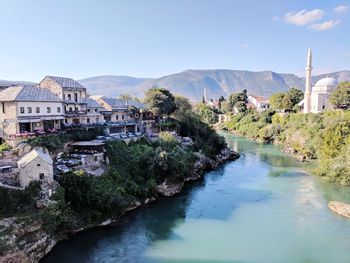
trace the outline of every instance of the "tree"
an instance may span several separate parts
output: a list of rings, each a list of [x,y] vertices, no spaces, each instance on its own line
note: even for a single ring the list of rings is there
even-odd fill
[[[337,108],[348,109],[350,106],[350,82],[343,82],[338,85],[338,86],[331,94],[329,99],[332,104]]]
[[[293,106],[292,108],[301,101],[304,97],[304,92],[299,89],[298,89],[294,87],[293,87],[286,93],[289,94],[291,102],[292,102]]]
[[[270,98],[269,101],[271,108],[275,109],[276,110],[282,110],[283,108],[282,101],[284,97],[284,93],[277,93],[273,94]]]
[[[146,91],[144,100],[145,102],[150,108],[153,114],[161,116],[165,115],[168,116],[173,113],[176,109],[175,98],[172,93],[168,90],[162,88],[158,88],[154,87]]]
[[[232,112],[234,107],[236,103],[240,101],[241,102],[247,103],[248,98],[247,97],[247,91],[245,90],[241,91],[243,92],[237,93],[233,93],[229,95],[227,100],[226,102],[221,104],[222,106],[222,110],[225,112]]]
[[[292,109],[294,105],[292,101],[291,97],[289,93],[286,93],[283,98],[282,101],[282,105],[283,109],[288,110],[292,110]]]
[[[173,114],[175,119],[180,119],[185,115],[191,112],[192,112],[192,106],[187,98],[180,96],[175,96],[175,101],[176,109]]]
[[[132,100],[132,96],[130,94],[124,93],[125,94],[120,94],[118,98],[124,100]]]
[[[202,121],[208,124],[215,124],[217,120],[217,118],[216,114],[213,109],[213,108],[202,103],[200,103],[197,108],[197,113],[198,115]]]
[[[237,101],[239,102],[236,102],[234,106],[238,112],[242,113],[247,111],[247,107],[246,103],[242,101]]]

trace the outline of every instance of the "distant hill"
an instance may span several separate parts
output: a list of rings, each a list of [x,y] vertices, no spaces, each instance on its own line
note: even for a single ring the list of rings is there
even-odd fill
[[[330,77],[334,78],[338,80],[338,82],[345,81],[350,81],[350,71],[348,70],[342,70],[344,71],[339,71],[337,72],[324,74],[312,77],[313,84],[314,84],[319,80],[326,77]]]
[[[78,81],[87,88],[90,94],[103,95],[111,97],[115,97],[125,93],[142,98],[145,91],[152,87],[163,87],[172,91],[173,93],[185,96],[192,100],[201,100],[205,87],[209,98],[217,98],[222,95],[226,96],[234,92],[238,92],[247,89],[248,93],[267,97],[277,92],[285,91],[292,87],[304,88],[305,79],[292,74],[286,74],[267,71],[256,72],[241,70],[220,70],[188,70],[159,78],[141,78],[126,76],[113,76],[115,75],[91,77]],[[331,73],[313,76],[312,81],[314,85],[319,79],[326,77],[333,77],[339,81],[350,81],[350,70],[344,70]],[[0,80],[0,84],[7,81]]]
[[[295,75],[291,74],[281,74],[270,71],[255,72],[240,70],[188,70],[182,72],[155,79],[149,79],[120,76],[99,76],[85,79],[78,81],[87,88],[90,94],[99,94],[109,96],[117,96],[123,93],[127,93],[141,97],[143,97],[145,91],[150,88],[155,86],[167,88],[175,94],[179,94],[187,97],[193,100],[198,100],[202,97],[204,88],[206,88],[208,96],[214,98],[227,95],[245,89],[254,94],[268,96],[278,91],[284,91],[293,86],[303,87],[303,80]]]
[[[138,78],[126,76],[110,76],[100,76],[87,78],[78,81],[87,88],[90,94],[103,95],[107,96],[114,97],[123,93],[128,93],[134,96],[139,96],[138,86],[149,79],[143,78]]]

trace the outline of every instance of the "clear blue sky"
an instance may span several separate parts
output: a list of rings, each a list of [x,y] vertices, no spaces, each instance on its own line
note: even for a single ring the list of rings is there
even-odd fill
[[[0,79],[38,81],[46,75],[58,75],[71,77],[77,79],[99,75],[128,75],[142,77],[157,77],[182,71],[188,69],[243,69],[256,71],[271,70],[278,72],[302,73],[305,67],[307,47],[311,41],[314,55],[314,66],[317,72],[324,72],[342,69],[350,69],[350,0],[326,1],[244,0],[240,1],[228,0],[126,0],[122,1],[114,0],[0,0]]]

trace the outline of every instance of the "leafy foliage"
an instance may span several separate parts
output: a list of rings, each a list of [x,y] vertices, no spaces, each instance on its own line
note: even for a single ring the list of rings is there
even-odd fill
[[[350,82],[343,82],[339,84],[339,85],[331,94],[330,98],[329,99],[330,101],[336,108],[349,109],[350,105]]]
[[[256,112],[236,115],[226,124],[226,128],[237,132],[241,134],[262,142],[277,142],[281,144],[286,148],[291,148],[296,153],[311,159],[317,159],[319,163],[319,174],[326,177],[333,182],[350,185],[350,172],[348,167],[349,161],[348,149],[350,145],[350,111],[329,111],[322,114],[308,114],[294,113],[286,114],[278,113],[270,110],[260,113]]]
[[[197,111],[196,111],[198,115],[202,121],[208,124],[215,124],[217,121],[217,114],[216,114],[214,109],[206,104],[200,103],[201,104],[197,105]]]
[[[175,98],[172,93],[168,90],[162,88],[158,88],[154,87],[146,91],[144,100],[147,105],[149,106],[151,111],[156,115],[162,116],[164,115],[168,116],[173,113],[176,109]]]

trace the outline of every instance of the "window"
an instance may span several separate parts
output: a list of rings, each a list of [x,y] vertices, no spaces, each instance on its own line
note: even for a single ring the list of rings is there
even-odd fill
[[[71,100],[71,94],[68,94],[68,100]]]
[[[51,113],[51,107],[47,107],[47,113]]]
[[[124,115],[122,115],[122,120],[124,120]]]
[[[59,107],[57,107],[57,113],[60,113],[61,112],[61,108]]]
[[[90,121],[90,118],[87,118],[87,122],[89,125]]]
[[[28,113],[32,113],[32,107],[28,107],[27,109]]]
[[[20,113],[23,113],[21,114],[25,113],[25,111],[24,107],[20,107]]]
[[[71,107],[69,107],[69,112],[72,112],[73,110],[73,108]]]
[[[42,166],[40,165],[42,164],[37,164],[38,167]]]
[[[89,109],[88,107],[87,112],[90,112],[90,108]]]
[[[76,93],[75,92],[74,97],[75,102],[78,102],[78,94]]]
[[[5,104],[6,103],[2,102],[2,113],[5,113]]]
[[[44,173],[39,173],[39,176],[40,180],[44,179]]]
[[[95,108],[95,112],[98,112],[98,110],[99,109]]]
[[[40,113],[40,107],[36,107],[36,113]]]
[[[68,122],[68,120],[66,118],[65,121],[66,125]]]
[[[119,115],[116,115],[116,120],[120,119],[119,118]]]

